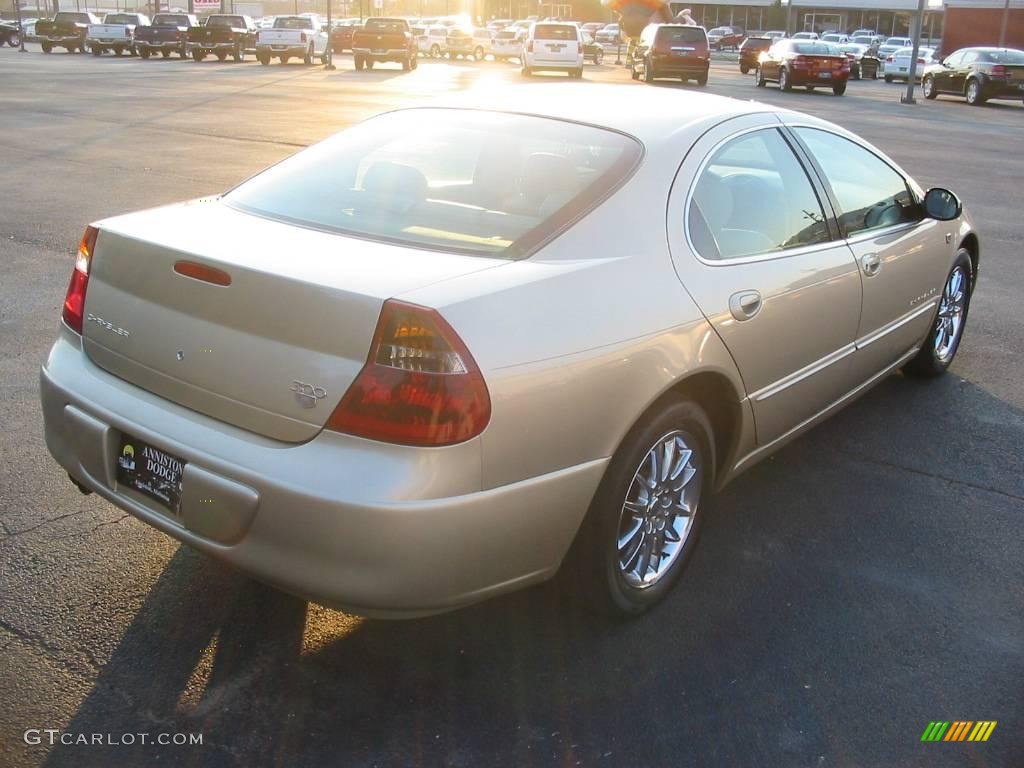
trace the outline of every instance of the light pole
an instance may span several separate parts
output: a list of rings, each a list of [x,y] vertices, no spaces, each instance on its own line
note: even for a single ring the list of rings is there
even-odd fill
[[[999,48],[1006,48],[1006,37],[1008,20],[1010,4],[1010,0],[1005,0],[1001,24],[1001,28],[999,40]]]
[[[913,42],[911,59],[907,82],[907,90],[900,100],[902,104],[915,104],[914,91],[917,69],[917,63],[920,45],[920,40],[923,29],[923,18],[924,8],[926,0],[919,0],[918,5],[913,24]]]

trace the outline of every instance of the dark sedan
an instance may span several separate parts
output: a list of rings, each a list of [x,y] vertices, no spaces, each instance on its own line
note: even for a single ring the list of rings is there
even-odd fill
[[[846,55],[830,44],[814,41],[784,39],[777,42],[761,56],[756,75],[756,85],[763,88],[768,81],[778,82],[781,90],[789,91],[795,86],[804,86],[808,91],[818,87],[830,87],[835,95],[841,95],[845,92],[850,74],[850,62]]]
[[[927,67],[923,74],[922,87],[925,98],[932,99],[943,93],[963,96],[969,105],[978,106],[990,99],[1024,99],[1024,51],[1004,48],[976,47],[957,50],[941,62]]]
[[[773,38],[767,37],[748,37],[740,44],[739,51],[739,67],[742,74],[746,74],[752,70],[756,70],[759,62],[759,57],[761,53],[769,49],[773,42]]]
[[[340,53],[346,50],[351,50],[354,32],[362,25],[357,22],[342,22],[334,27],[330,36],[332,51],[336,53]]]

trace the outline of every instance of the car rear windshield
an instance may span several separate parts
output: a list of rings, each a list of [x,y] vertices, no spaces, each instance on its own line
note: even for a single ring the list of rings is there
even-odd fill
[[[982,53],[981,60],[1001,64],[1024,64],[1024,51],[1009,49],[1004,50],[994,51]]]
[[[422,108],[396,111],[371,119],[297,154],[228,192],[224,200],[237,209],[303,226],[416,247],[514,259],[521,258],[596,205],[632,172],[643,153],[640,143],[630,137],[605,129],[536,116],[471,110]]]
[[[517,32],[511,31],[501,31],[496,34],[496,39],[503,40],[510,40],[515,38]]]
[[[556,25],[542,24],[536,26],[534,34],[535,39],[544,40],[577,40],[577,28],[567,25]]]
[[[796,53],[808,55],[833,55],[837,52],[836,48],[827,44],[815,42],[799,42],[793,44],[793,49]]]
[[[207,21],[207,26],[212,27],[244,27],[245,23],[243,18],[239,16],[211,16]]]
[[[279,17],[274,20],[273,28],[278,29],[308,30],[313,28],[313,23],[309,18],[301,17]]]
[[[108,14],[104,20],[104,24],[121,25],[126,25],[137,24],[138,20],[137,16],[126,14]]]
[[[680,42],[693,43],[705,41],[705,33],[703,29],[698,27],[662,27],[657,31],[656,40],[659,42]]]
[[[189,26],[189,21],[187,15],[161,14],[154,17],[154,24],[174,26]]]
[[[383,33],[402,33],[406,31],[406,22],[400,20],[372,19],[366,22],[363,29],[368,32]]]

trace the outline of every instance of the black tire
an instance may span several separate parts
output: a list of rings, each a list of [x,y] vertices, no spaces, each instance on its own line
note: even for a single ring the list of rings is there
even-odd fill
[[[411,59],[411,69],[415,71],[418,67],[418,59],[416,55],[412,55],[414,56]]]
[[[244,62],[245,53],[241,46],[236,46],[232,54],[233,56],[233,60],[237,63]]]
[[[356,71],[361,71],[364,67],[364,61],[362,57],[356,56],[354,59],[354,66]]]
[[[933,76],[927,75],[922,83],[922,93],[926,99],[933,100],[937,98],[938,93],[935,85]]]
[[[887,83],[892,83],[894,79],[893,76],[889,75],[885,75],[883,80]]]
[[[163,58],[170,58],[171,52],[171,50],[166,48],[161,50],[161,54]],[[183,58],[183,53],[182,56]]]
[[[986,99],[983,93],[983,87],[981,81],[976,78],[969,78],[966,84],[964,93],[967,103],[972,106],[979,106],[985,103]]]
[[[708,71],[705,71],[704,73],[696,78],[696,82],[698,86],[706,86],[708,81]]]
[[[473,56],[476,61],[483,61],[486,54],[481,46],[477,46],[474,50]]]
[[[758,66],[755,73],[755,86],[762,88],[766,86],[766,81],[764,77],[763,72],[760,66]]]
[[[581,590],[602,613],[621,618],[640,615],[664,598],[681,576],[698,542],[703,516],[701,501],[710,493],[714,478],[714,436],[705,412],[693,402],[682,400],[670,400],[646,416],[631,429],[610,462],[563,568],[574,589]],[[688,500],[693,512],[689,529],[681,548],[666,572],[654,583],[645,587],[631,586],[621,572],[617,545],[624,506],[633,486],[636,475],[646,462],[649,452],[671,433],[678,433],[692,452],[689,462],[696,471],[696,485],[687,485],[696,496]]]
[[[375,63],[373,59],[368,59],[364,62],[367,70],[372,70],[374,67]]]
[[[790,81],[788,71],[784,66],[779,73],[779,87],[781,91],[790,92],[792,89],[792,84]]]
[[[312,46],[308,48],[303,57],[303,64],[308,66],[313,64],[313,50]]]
[[[41,49],[43,53],[48,54],[52,53],[52,45],[48,42],[42,42],[41,45]]]
[[[192,57],[194,61],[198,62],[202,61],[205,56],[202,52],[194,48],[192,52]]]
[[[440,48],[437,44],[433,44],[429,50],[429,54],[431,58],[439,58],[441,54]]]
[[[639,81],[640,77],[639,72],[636,70],[635,65],[631,64],[630,66],[631,70],[631,78],[635,81]]]
[[[95,45],[91,47],[90,51],[93,56],[101,56],[103,52],[103,49]]]
[[[328,55],[325,51],[319,58],[321,64],[325,66],[329,63],[329,59]]]
[[[406,59],[407,60],[402,61],[401,65],[403,71],[410,71],[411,67],[411,63],[410,60]]]
[[[598,48],[594,55],[593,62],[596,65],[602,65],[604,56],[602,49]]]
[[[968,251],[962,247],[957,254],[940,294],[940,306],[936,311],[935,320],[917,355],[902,368],[906,374],[918,377],[935,377],[944,373],[952,362],[959,348],[967,322],[974,281],[973,265]],[[940,312],[943,308],[946,291],[952,277],[957,270],[961,271],[964,277],[962,289],[964,293],[964,301],[961,321],[951,345],[944,356],[938,355],[937,342],[943,322]]]
[[[219,49],[216,53],[216,57],[220,62],[224,62],[227,57],[227,52]]]
[[[750,69],[749,65],[743,64],[740,65],[740,70],[741,74],[745,75],[749,73]]]
[[[269,54],[261,52],[257,54],[257,59],[261,65],[265,66],[269,66],[271,58]]]
[[[656,74],[654,71],[650,60],[645,60],[644,65],[644,81],[647,83],[651,83],[654,81]]]
[[[843,82],[834,84],[832,88],[833,94],[837,96],[842,96],[846,91],[847,86],[847,82]]]
[[[142,47],[138,49],[139,57],[143,60],[148,60],[150,56],[150,51],[146,47]]]
[[[15,47],[19,47],[21,43],[21,39],[19,34],[15,33],[10,36],[7,41],[9,46],[13,48]]]
[[[124,49],[119,47],[115,47],[117,48],[114,48],[114,52],[115,56],[120,57],[124,54]]]

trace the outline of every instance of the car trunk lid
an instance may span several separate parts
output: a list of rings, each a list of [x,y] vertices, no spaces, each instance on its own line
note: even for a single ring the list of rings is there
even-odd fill
[[[244,213],[215,200],[161,208],[101,222],[86,295],[84,333],[85,353],[101,368],[177,404],[279,441],[300,442],[312,438],[321,428],[365,362],[384,300],[439,281],[508,263],[502,260],[440,253],[363,240],[297,227]]]

